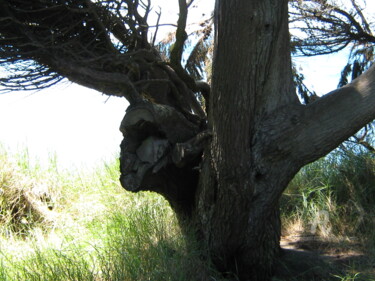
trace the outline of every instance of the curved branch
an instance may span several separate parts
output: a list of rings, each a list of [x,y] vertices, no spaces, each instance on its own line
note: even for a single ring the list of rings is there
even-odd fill
[[[212,134],[208,129],[198,134],[193,138],[183,143],[177,143],[174,147],[172,151],[172,160],[177,167],[183,167],[190,163],[195,158],[199,156],[203,151],[208,142],[212,138]]]
[[[370,69],[346,86],[334,91],[319,99],[305,108],[303,115],[304,117],[302,122],[307,124],[296,141],[309,138],[304,154],[305,161],[312,161],[324,155],[335,148],[342,142],[354,134],[361,128],[375,118],[375,64]]]
[[[65,60],[60,60],[55,62],[56,67],[60,73],[65,74],[64,76],[69,78],[73,82],[93,89],[98,90],[108,95],[124,96],[130,103],[139,103],[142,99],[139,93],[132,82],[130,80],[128,76],[122,73],[110,72],[105,71],[78,65],[64,61]]]
[[[358,5],[355,0],[351,0],[351,2],[357,13],[361,19],[363,25],[365,30],[366,30],[367,33],[371,34],[371,29],[369,24],[364,16],[362,12],[362,10]]]
[[[343,10],[335,7],[332,7],[333,11],[334,11],[342,15],[348,19],[350,25],[354,26],[358,33],[356,34],[354,34],[350,32],[348,32],[348,35],[352,35],[352,37],[358,40],[365,38],[370,42],[375,42],[375,37],[370,34],[362,28],[361,24],[350,14]],[[369,30],[366,26],[365,24],[365,28],[368,30]],[[361,12],[362,16],[363,18],[363,14]]]
[[[179,18],[177,24],[176,36],[176,40],[171,50],[170,59],[172,65],[177,67],[181,67],[182,69],[181,63],[184,44],[187,38],[186,27],[187,17],[188,11],[188,7],[186,3],[186,0],[179,0]]]
[[[163,69],[167,72],[170,78],[177,87],[176,91],[174,91],[175,97],[178,100],[180,100],[181,104],[185,105],[185,108],[188,108],[194,111],[200,118],[205,119],[206,115],[202,108],[198,102],[193,92],[191,91],[188,83],[180,78],[179,73],[167,65],[162,65]],[[181,69],[190,81],[194,83],[195,87],[195,82],[193,78],[188,75],[181,67]]]
[[[265,153],[270,153],[270,158],[276,155],[279,157],[292,158],[296,166],[301,167],[327,154],[348,138],[353,135],[361,128],[375,118],[375,64],[371,68],[361,75],[351,83],[326,95],[312,103],[306,106],[301,105],[296,107],[280,109],[264,121],[264,127],[260,133],[260,140],[268,139],[261,150]]]

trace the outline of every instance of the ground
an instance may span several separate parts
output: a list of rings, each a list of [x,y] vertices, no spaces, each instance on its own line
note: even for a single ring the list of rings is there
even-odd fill
[[[335,280],[348,281],[354,280],[363,281],[371,281],[375,280],[375,261],[373,253],[369,253],[362,243],[354,238],[325,238],[315,235],[307,234],[302,231],[291,233],[282,237],[281,244],[284,253],[277,268],[277,274],[273,281],[286,280],[291,281],[296,280],[300,281],[307,280],[331,281]]]

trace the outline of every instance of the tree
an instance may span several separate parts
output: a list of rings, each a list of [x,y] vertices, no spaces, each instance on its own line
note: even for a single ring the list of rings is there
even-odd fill
[[[7,78],[1,78],[0,83],[8,89],[26,89],[47,87],[65,77],[74,82],[101,91],[106,94],[125,97],[130,105],[121,124],[124,139],[121,145],[121,182],[124,188],[134,192],[149,190],[161,193],[170,203],[185,230],[194,228],[197,239],[208,247],[213,262],[221,272],[235,272],[241,280],[270,280],[279,254],[280,226],[278,202],[282,192],[301,167],[325,155],[375,117],[375,71],[374,66],[349,84],[308,105],[302,105],[297,97],[292,77],[291,53],[288,23],[288,0],[217,0],[215,10],[215,35],[211,85],[193,79],[182,65],[184,45],[187,39],[186,22],[189,7],[194,1],[179,0],[179,16],[174,42],[169,53],[169,59],[165,60],[148,35],[149,26],[147,20],[151,7],[150,1],[134,0],[130,1],[50,0],[29,1],[17,0],[0,0],[0,63],[12,71]],[[205,98],[207,113],[196,98],[200,95]]]

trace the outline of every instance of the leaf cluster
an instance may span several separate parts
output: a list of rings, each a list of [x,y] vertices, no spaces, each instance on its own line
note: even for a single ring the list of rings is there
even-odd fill
[[[124,97],[133,105],[145,100],[174,107],[188,116],[193,112],[203,118],[205,114],[195,96],[209,93],[209,85],[196,81],[202,79],[206,59],[209,46],[208,42],[212,31],[212,18],[201,23],[199,28],[191,34],[187,34],[187,22],[188,10],[194,1],[179,0],[180,12],[172,42],[155,45],[158,30],[161,12],[155,12],[158,16],[156,26],[150,26],[148,20],[152,9],[151,0],[41,0],[35,1],[12,0],[0,2],[0,67],[7,70],[0,77],[0,91],[27,90],[37,90],[51,86],[66,78],[72,82],[97,90],[105,94]],[[185,51],[190,49],[192,37],[198,38],[188,58],[184,64],[186,56]],[[153,27],[153,35],[149,32]]]
[[[10,0],[12,1],[0,1],[0,66],[5,67],[9,75],[0,79],[0,85],[9,90],[15,90],[22,89],[27,90],[42,89],[58,82],[65,77],[75,82],[94,88],[101,88],[91,79],[100,75],[106,77],[105,73],[100,72],[112,73],[116,70],[127,74],[132,71],[131,66],[131,54],[142,49],[151,49],[147,39],[148,26],[147,18],[151,8],[149,0],[146,4],[142,0],[126,1],[92,1],[86,0],[68,1],[58,0],[36,1]],[[108,89],[105,85],[101,87],[104,92],[115,93],[115,89]],[[73,69],[80,69],[82,77],[76,78]]]
[[[292,37],[295,55],[311,56],[329,54],[340,51],[351,44],[359,45],[375,43],[375,38],[372,33],[373,24],[367,20],[363,12],[365,6],[365,2],[361,6],[357,0],[350,0],[350,6],[346,7],[337,1],[317,0],[311,0],[307,1],[292,1],[290,4],[290,21],[292,29],[297,30]]]
[[[336,0],[313,0],[303,1],[299,0],[290,2],[290,22],[292,33],[292,48],[294,56],[312,56],[330,54],[340,51],[348,47],[350,51],[347,64],[342,71],[338,87],[342,87],[357,77],[369,68],[374,59],[374,51],[375,37],[373,34],[374,24],[369,15],[365,13],[366,5],[366,1],[354,0],[346,1],[346,5]]]

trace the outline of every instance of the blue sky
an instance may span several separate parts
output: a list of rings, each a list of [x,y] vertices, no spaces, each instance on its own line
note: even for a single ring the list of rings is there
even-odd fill
[[[0,95],[0,143],[7,149],[15,152],[23,149],[28,148],[31,159],[39,159],[42,163],[47,163],[46,159],[52,154],[56,154],[59,165],[65,168],[86,167],[92,167],[103,160],[113,159],[119,153],[119,147],[122,137],[118,129],[127,106],[126,100],[122,98],[103,96],[101,93],[67,82],[36,93],[25,92],[18,92]],[[340,72],[346,62],[346,57],[341,54],[331,56],[322,56],[305,59],[298,59],[298,64],[302,66],[306,79],[306,83],[319,94],[324,94],[336,88]],[[177,1],[160,1],[165,19],[161,22],[175,22]],[[209,11],[214,2],[201,0],[194,3],[207,5],[202,11]],[[198,9],[193,9],[193,18],[197,19],[203,13]]]

